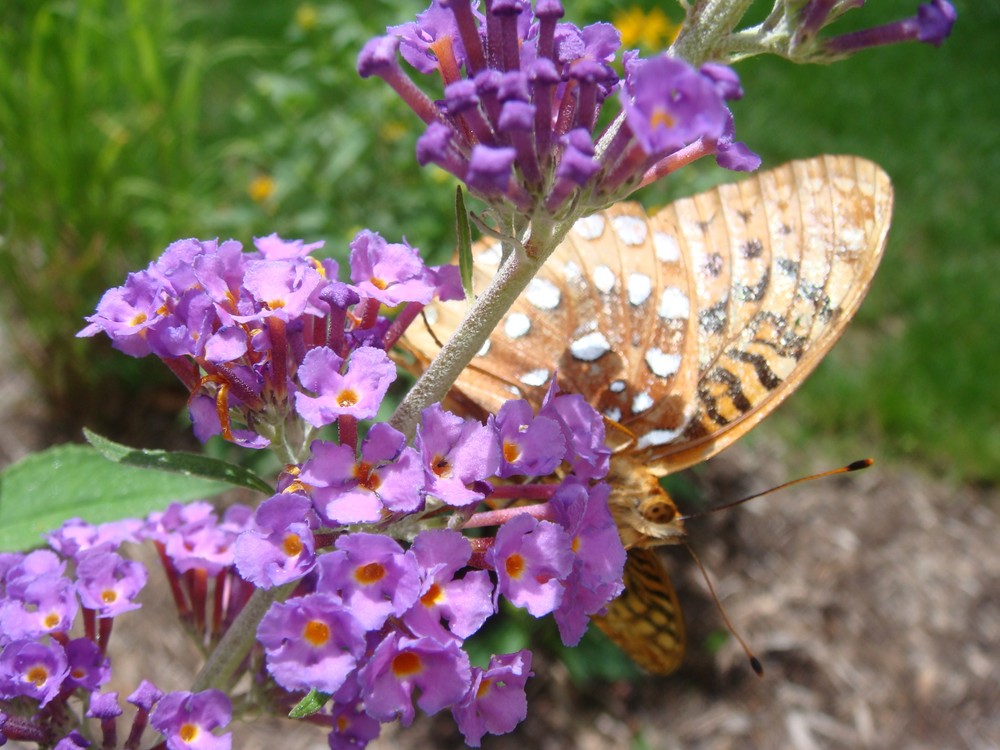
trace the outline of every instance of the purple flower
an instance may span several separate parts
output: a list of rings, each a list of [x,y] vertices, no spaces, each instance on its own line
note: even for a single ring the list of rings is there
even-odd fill
[[[321,556],[318,562],[317,592],[338,595],[346,607],[368,631],[380,628],[389,616],[400,616],[414,604],[421,592],[417,564],[412,553],[403,551],[396,541],[385,536],[363,533],[356,533],[339,537],[335,543],[336,551]]]
[[[465,179],[471,189],[487,195],[496,194],[502,194],[507,191],[513,171],[513,165],[516,155],[515,149],[508,147],[492,147],[479,144],[472,148]]]
[[[491,416],[489,422],[497,431],[500,439],[503,459],[497,475],[507,477],[518,475],[529,476],[545,476],[553,473],[565,457],[566,445],[560,424],[548,417],[536,417],[527,401],[519,400],[504,403],[495,417]]]
[[[381,723],[368,715],[358,701],[353,701],[343,704],[338,701],[332,712],[332,720],[333,728],[328,737],[328,743],[331,750],[358,750],[365,747],[372,740],[380,735]]]
[[[566,443],[566,458],[576,476],[583,479],[600,479],[608,473],[610,450],[605,443],[604,419],[578,394],[561,394],[554,377],[537,416],[551,418],[561,426]]]
[[[264,237],[254,238],[254,245],[264,258],[268,260],[290,260],[306,258],[312,251],[322,248],[326,242],[322,241],[306,244],[301,240],[287,240],[280,238],[276,232]]]
[[[311,496],[323,518],[334,525],[378,521],[384,509],[401,512],[412,512],[420,506],[424,473],[415,450],[405,446],[405,436],[385,423],[375,423],[361,445],[361,458],[357,459],[353,450],[347,446],[315,441],[311,446],[312,457],[302,466],[301,481],[312,487]]]
[[[233,317],[235,321],[247,323],[263,317],[274,316],[286,322],[296,319],[307,313],[317,316],[323,312],[311,305],[311,297],[325,281],[312,265],[304,261],[294,262],[282,259],[253,261],[247,265],[243,283],[244,287],[255,302],[255,309],[251,314]]]
[[[932,0],[919,6],[916,16],[904,19],[877,27],[858,30],[824,40],[822,44],[823,50],[833,56],[845,56],[866,48],[910,41],[920,41],[938,46],[948,37],[957,18],[957,14],[952,4],[944,0]]]
[[[140,604],[134,600],[146,583],[147,572],[140,562],[126,560],[116,553],[96,548],[81,553],[77,560],[77,589],[83,606],[96,611],[99,618],[114,617],[124,612],[139,608]]]
[[[464,61],[465,55],[458,26],[451,10],[444,7],[439,0],[433,0],[428,8],[417,15],[415,21],[389,27],[386,32],[400,38],[400,53],[407,62],[422,73],[431,73],[437,70],[443,56],[448,54],[457,63]]]
[[[352,281],[361,296],[376,299],[379,303],[392,307],[404,302],[414,301],[426,304],[433,298],[434,286],[425,266],[416,249],[407,244],[387,243],[379,234],[363,229],[351,243],[350,265]]]
[[[496,535],[494,543],[486,553],[486,561],[497,573],[497,598],[501,594],[517,606],[524,608],[533,616],[540,617],[553,611],[560,605],[564,590],[563,581],[571,571],[574,564],[570,538],[562,528],[551,522],[538,520],[528,515],[518,515],[501,526]]]
[[[115,348],[130,356],[141,357],[150,353],[151,349],[147,337],[148,332],[161,323],[165,314],[163,310],[164,300],[162,289],[148,273],[140,272],[129,274],[123,286],[109,289],[98,303],[95,314],[86,318],[90,324],[77,333],[77,337],[89,337],[103,331],[110,337]]]
[[[272,605],[260,624],[256,635],[265,649],[268,671],[280,685],[291,692],[314,689],[330,693],[336,692],[355,668],[358,660],[365,652],[365,629],[338,597],[316,593]]]
[[[91,743],[77,730],[72,730],[68,735],[62,738],[53,746],[53,750],[82,750],[91,747]]]
[[[0,643],[21,639],[34,639],[46,634],[59,633],[68,633],[73,624],[79,606],[74,583],[53,570],[18,578],[16,568],[8,580],[6,600],[0,603]]]
[[[653,59],[636,62],[628,68],[625,87],[621,93],[621,105],[625,113],[628,127],[646,153],[655,158],[672,152],[700,138],[715,140],[723,134],[729,113],[712,79],[677,59],[662,55]]]
[[[467,744],[472,747],[479,747],[483,736],[487,733],[497,735],[511,732],[527,716],[526,681],[531,675],[531,653],[525,649],[517,653],[492,656],[486,669],[473,668],[471,686],[465,698],[451,710]]]
[[[207,690],[199,693],[179,692],[169,693],[162,697],[151,712],[150,719],[152,726],[165,736],[168,748],[172,750],[229,750],[232,744],[231,733],[216,735],[213,730],[227,726],[233,716],[229,697],[219,690]]]
[[[558,489],[550,501],[556,520],[569,534],[574,555],[571,572],[564,580],[565,593],[554,615],[563,643],[569,646],[577,645],[587,628],[590,616],[599,612],[623,590],[622,579],[626,555],[615,523],[608,508],[609,486],[603,482],[590,488],[579,482],[567,480]]]
[[[234,562],[241,576],[260,588],[270,588],[301,578],[311,570],[315,563],[315,543],[308,519],[312,506],[308,498],[294,493],[286,493],[274,496],[260,505],[256,515],[257,527],[243,532],[237,537],[234,555]]]
[[[403,617],[403,621],[414,635],[433,637],[440,641],[446,641],[453,635],[465,639],[475,633],[495,610],[492,598],[492,584],[486,571],[469,571],[460,579],[455,575],[468,564],[471,554],[471,543],[456,530],[423,530],[414,540],[412,551],[420,568],[421,584],[419,599]]]
[[[384,351],[370,347],[362,347],[352,352],[348,360],[346,372],[341,375],[340,371],[344,361],[334,352],[324,346],[308,351],[297,373],[302,386],[317,395],[313,397],[301,392],[296,394],[295,409],[311,426],[318,427],[333,423],[340,415],[348,415],[358,419],[369,419],[375,416],[389,386],[396,379],[396,368]]]
[[[469,488],[469,484],[484,480],[497,472],[500,464],[500,448],[494,431],[475,420],[464,420],[434,404],[423,411],[421,423],[418,427],[415,442],[424,466],[426,482],[426,493],[450,505],[463,506],[483,499],[484,492]]]
[[[459,702],[467,692],[471,674],[468,657],[455,639],[444,644],[432,638],[407,638],[393,632],[380,643],[365,666],[360,670],[359,677],[367,713],[380,721],[390,721],[398,717],[404,726],[410,725],[415,715],[413,700],[414,691],[419,690],[417,705],[428,715]]]
[[[46,644],[27,640],[17,640],[4,645],[0,655],[0,698],[9,699],[24,697],[39,701],[40,706],[45,706],[58,694],[68,673],[68,668],[65,651],[61,645],[53,641]]]
[[[69,641],[65,647],[68,669],[66,684],[70,687],[81,687],[89,692],[93,692],[108,681],[111,675],[110,660],[102,654],[98,646],[91,640],[87,638],[77,638]]]
[[[48,535],[47,540],[50,546],[65,557],[74,557],[83,550],[106,544],[116,548],[126,541],[133,542],[137,541],[136,534],[142,525],[142,521],[135,519],[124,519],[96,525],[88,523],[78,518],[65,520],[60,528]]]

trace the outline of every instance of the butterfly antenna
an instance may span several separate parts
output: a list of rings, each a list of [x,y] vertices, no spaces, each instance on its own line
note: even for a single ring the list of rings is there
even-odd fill
[[[711,513],[732,508],[752,500],[804,482],[836,475],[860,470],[870,467],[875,461],[870,458],[859,460],[838,468],[798,478],[763,491],[725,504],[692,514],[683,516],[680,520],[686,521],[705,516]]]
[[[426,329],[428,333],[439,348],[443,348],[443,344],[436,335],[427,317],[424,309],[421,309],[420,314]]]
[[[761,662],[752,652],[745,641],[736,630],[721,603],[706,569],[697,555],[688,543],[682,542],[698,567],[707,585],[712,598],[727,628],[740,644],[749,660],[751,668],[759,677],[763,677],[764,671]]]

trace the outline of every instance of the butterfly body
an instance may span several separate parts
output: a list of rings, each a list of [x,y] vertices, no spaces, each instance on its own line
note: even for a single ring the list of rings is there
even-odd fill
[[[598,624],[641,665],[660,674],[675,668],[683,651],[683,622],[667,573],[649,547],[680,542],[685,534],[676,508],[657,479],[711,457],[750,430],[797,388],[838,338],[866,292],[884,248],[893,203],[890,180],[877,165],[853,156],[825,156],[797,162],[675,202],[648,217],[640,205],[626,202],[579,220],[456,383],[450,398],[467,413],[495,412],[509,398],[526,398],[538,408],[554,376],[563,391],[582,394],[609,421],[611,509],[628,552],[625,595],[614,601]],[[438,303],[426,311],[431,333],[413,325],[402,343],[415,357],[418,372],[462,320],[463,303]],[[475,252],[476,289],[483,289],[504,259],[498,243],[479,245]],[[651,620],[665,636],[656,639],[647,633]]]

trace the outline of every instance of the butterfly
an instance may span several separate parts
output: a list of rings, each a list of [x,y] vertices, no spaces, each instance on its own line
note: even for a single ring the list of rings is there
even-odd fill
[[[525,398],[538,408],[554,376],[561,390],[581,394],[606,418],[613,452],[607,480],[611,486],[610,507],[628,554],[624,576],[625,590],[594,622],[638,664],[654,674],[668,674],[680,664],[685,646],[684,619],[668,574],[652,547],[683,541],[685,533],[678,509],[658,479],[711,457],[748,432],[796,389],[841,335],[865,295],[885,247],[893,200],[890,179],[878,165],[854,156],[825,156],[799,161],[674,202],[649,216],[638,203],[621,203],[578,221],[452,388],[449,404],[470,415],[494,412],[509,398]],[[450,301],[425,308],[427,327],[411,326],[403,342],[420,371],[461,321],[465,303]],[[476,288],[482,289],[502,261],[500,244],[485,242],[474,248]]]

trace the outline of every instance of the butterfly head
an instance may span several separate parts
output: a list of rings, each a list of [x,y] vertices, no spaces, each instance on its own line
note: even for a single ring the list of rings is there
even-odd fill
[[[611,489],[609,504],[625,548],[643,548],[666,544],[677,544],[682,542],[686,535],[682,517],[670,496],[662,489],[656,476],[644,464],[626,455],[618,454],[612,456],[611,467],[608,478]]]

